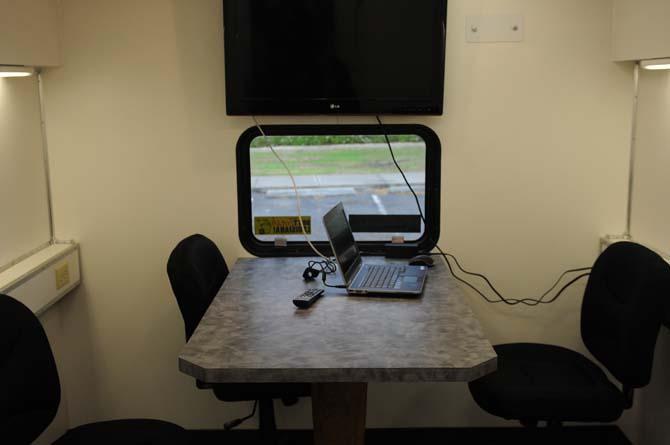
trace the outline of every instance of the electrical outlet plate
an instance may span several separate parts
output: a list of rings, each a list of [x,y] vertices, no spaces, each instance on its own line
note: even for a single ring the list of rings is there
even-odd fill
[[[68,285],[70,282],[69,264],[66,262],[54,268],[55,269],[56,289],[59,290]]]
[[[600,251],[603,251],[610,245],[620,241],[633,241],[630,235],[623,234],[617,235],[613,235],[609,234],[600,238]]]
[[[466,40],[470,43],[514,42],[521,42],[524,38],[524,23],[523,16],[519,15],[479,15],[477,16],[468,16],[466,20]]]

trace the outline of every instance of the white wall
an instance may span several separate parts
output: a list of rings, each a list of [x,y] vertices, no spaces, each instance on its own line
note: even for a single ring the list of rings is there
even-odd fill
[[[64,67],[47,71],[46,88],[57,236],[80,240],[83,284],[61,307],[70,355],[65,361],[71,423],[118,417],[146,416],[168,419],[193,428],[219,428],[224,420],[247,412],[248,405],[217,402],[211,393],[196,390],[192,379],[178,372],[176,357],[184,342],[182,322],[164,271],[171,248],[183,237],[197,231],[214,238],[230,264],[246,254],[237,239],[235,145],[238,137],[251,123],[250,118],[225,116],[223,41],[220,0],[174,0],[118,1],[64,0]],[[442,245],[459,256],[467,267],[486,272],[507,295],[532,297],[548,287],[563,269],[591,264],[597,254],[599,235],[621,232],[624,228],[631,71],[629,66],[610,63],[610,0],[450,0],[445,117],[389,118],[389,122],[419,122],[433,127],[443,142]],[[368,426],[410,426],[489,425],[504,422],[482,413],[473,403],[464,384],[370,385]],[[473,295],[471,302],[493,343],[521,340],[553,342],[583,350],[578,328],[581,285],[550,306],[531,309],[487,305]],[[520,44],[467,44],[464,40],[465,15],[487,13],[524,14],[526,39]],[[278,411],[280,427],[303,427],[311,425],[308,400],[297,407]],[[263,118],[266,123],[373,122],[365,118]]]
[[[670,72],[652,72],[641,70],[638,121],[635,176],[631,233],[636,240],[652,247],[670,256],[670,203],[667,198],[667,192],[670,188],[670,176],[667,171],[670,166]],[[651,385],[639,392],[637,404],[641,413],[639,432],[645,445],[658,445],[665,444],[670,436],[670,426],[666,423],[670,415],[670,344],[670,332],[664,327],[660,334],[656,350]]]
[[[0,211],[2,215],[0,226],[0,268],[50,240],[46,187],[42,149],[42,138],[40,122],[40,111],[36,77],[27,78],[0,79]]]

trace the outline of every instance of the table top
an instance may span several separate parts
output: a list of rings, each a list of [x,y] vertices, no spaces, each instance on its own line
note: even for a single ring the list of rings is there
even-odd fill
[[[469,381],[495,371],[497,357],[465,299],[463,291],[440,260],[430,269],[422,296],[411,298],[348,296],[344,289],[327,288],[323,297],[307,310],[297,309],[292,303],[292,298],[308,288],[322,286],[321,281],[303,282],[302,275],[307,258],[243,258],[238,260],[192,336],[179,355],[179,366],[181,371],[202,381],[212,383],[239,382],[374,382]],[[365,258],[366,262],[385,262],[380,258]],[[329,282],[337,283],[341,278],[330,275]]]

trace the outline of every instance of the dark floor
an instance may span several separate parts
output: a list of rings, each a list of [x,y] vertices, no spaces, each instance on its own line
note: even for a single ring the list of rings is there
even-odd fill
[[[366,431],[366,445],[412,444],[487,445],[509,444],[520,445],[550,445],[555,444],[582,445],[627,445],[632,444],[617,426],[596,426],[594,427],[565,427],[560,431],[554,431],[541,428],[534,430],[519,428],[446,428],[424,429],[374,429]],[[194,445],[250,445],[258,443],[257,432],[252,430],[218,431],[198,431],[192,431]],[[296,430],[292,431],[280,431],[277,445],[312,445],[312,432],[307,430]]]

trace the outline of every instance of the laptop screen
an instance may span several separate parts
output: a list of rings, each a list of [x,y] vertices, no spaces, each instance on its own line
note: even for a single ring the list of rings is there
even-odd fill
[[[356,244],[341,201],[327,213],[323,217],[324,225],[333,250],[345,279],[348,285],[355,265],[360,258],[360,252]]]

